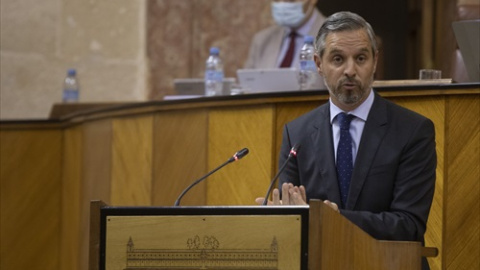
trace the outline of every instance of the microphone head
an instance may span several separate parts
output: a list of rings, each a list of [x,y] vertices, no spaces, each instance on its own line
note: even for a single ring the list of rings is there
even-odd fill
[[[290,158],[292,156],[295,157],[297,156],[297,153],[300,147],[300,144],[296,143],[291,149],[289,155]]]
[[[249,152],[248,148],[244,148],[236,152],[233,156],[233,161],[236,161],[242,158],[248,154]]]

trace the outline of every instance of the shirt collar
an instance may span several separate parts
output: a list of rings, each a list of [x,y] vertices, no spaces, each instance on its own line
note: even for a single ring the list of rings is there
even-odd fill
[[[369,112],[373,104],[374,99],[374,95],[373,88],[370,92],[369,96],[367,98],[360,106],[353,110],[349,112],[345,112],[345,113],[352,114],[356,117],[365,121],[367,120]],[[330,123],[333,123],[334,118],[340,113],[343,112],[341,109],[331,102],[331,99],[329,99],[330,107]]]

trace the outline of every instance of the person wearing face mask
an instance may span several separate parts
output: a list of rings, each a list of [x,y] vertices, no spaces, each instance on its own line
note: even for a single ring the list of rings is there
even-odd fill
[[[256,34],[251,42],[248,59],[245,63],[244,68],[252,69],[271,68],[287,68],[292,67],[299,68],[299,56],[300,50],[303,45],[303,40],[305,35],[315,36],[317,31],[326,19],[316,7],[317,0],[311,0],[281,1],[275,0],[271,2],[272,15],[276,24],[260,31]]]

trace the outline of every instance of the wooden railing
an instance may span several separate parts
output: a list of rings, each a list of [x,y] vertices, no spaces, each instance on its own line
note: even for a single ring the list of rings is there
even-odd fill
[[[180,192],[193,181],[222,163],[238,150],[248,146],[250,154],[240,161],[229,165],[210,177],[208,181],[193,188],[182,200],[182,205],[253,205],[255,197],[264,195],[270,180],[276,172],[282,127],[287,122],[327,101],[327,91],[307,91],[207,98],[188,100],[114,104],[88,104],[88,108],[68,109],[69,105],[58,104],[56,118],[42,121],[0,121],[0,161],[1,269],[88,269],[89,201],[102,200],[112,205],[151,206],[171,206]],[[436,191],[428,223],[426,245],[438,248],[439,256],[428,259],[432,269],[467,269],[479,265],[480,240],[478,241],[480,218],[479,200],[480,152],[480,84],[439,84],[429,85],[388,86],[377,88],[380,95],[430,118],[435,123],[438,159]]]

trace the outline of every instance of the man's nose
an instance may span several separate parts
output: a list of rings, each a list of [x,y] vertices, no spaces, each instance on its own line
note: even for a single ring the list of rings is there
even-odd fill
[[[352,59],[351,59],[347,61],[345,65],[344,75],[348,77],[354,77],[356,74],[356,68],[355,61]]]

